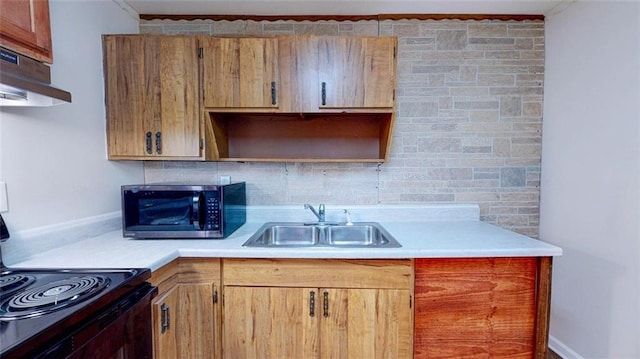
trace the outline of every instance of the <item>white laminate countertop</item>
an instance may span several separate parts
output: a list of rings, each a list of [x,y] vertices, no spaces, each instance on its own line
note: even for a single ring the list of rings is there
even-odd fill
[[[194,240],[148,240],[123,238],[121,230],[114,230],[48,250],[29,254],[8,266],[12,268],[149,268],[154,270],[179,257],[211,257],[220,258],[231,257],[254,258],[340,258],[344,259],[480,257],[533,256],[560,256],[563,250],[553,245],[479,221],[477,205],[433,205],[428,206],[343,206],[338,208],[349,208],[353,222],[377,221],[402,244],[402,248],[248,248],[241,245],[266,222],[283,221],[308,221],[313,219],[308,211],[304,211],[298,207],[259,207],[248,209],[248,221],[228,238],[221,240],[204,239]],[[342,210],[331,211],[327,205],[327,220],[339,220],[343,214]]]

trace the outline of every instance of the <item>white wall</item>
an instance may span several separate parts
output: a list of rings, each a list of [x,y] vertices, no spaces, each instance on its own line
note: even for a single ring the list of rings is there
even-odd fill
[[[106,160],[105,118],[101,33],[138,33],[138,19],[124,11],[119,4],[110,0],[84,1],[52,0],[50,4],[54,60],[51,71],[53,84],[72,93],[72,103],[46,108],[0,108],[0,181],[8,182],[9,212],[2,214],[12,232],[113,212],[120,210],[119,185],[143,181],[143,166],[141,162],[110,162]]]
[[[565,358],[640,358],[640,294],[640,69],[640,2],[591,2],[579,1],[546,18],[546,51],[541,196],[540,238],[563,247],[564,255],[554,260],[551,324],[551,347]]]

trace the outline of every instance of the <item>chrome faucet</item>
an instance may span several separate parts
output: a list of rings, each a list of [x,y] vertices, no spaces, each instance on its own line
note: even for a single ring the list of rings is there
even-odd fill
[[[325,222],[325,206],[324,204],[320,204],[317,212],[312,205],[308,204],[304,204],[304,208],[309,210],[317,217],[319,222]]]

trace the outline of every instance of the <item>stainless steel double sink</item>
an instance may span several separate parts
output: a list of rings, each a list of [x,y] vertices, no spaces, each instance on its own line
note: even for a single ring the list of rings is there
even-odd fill
[[[264,225],[250,238],[242,245],[246,247],[324,247],[357,248],[398,248],[402,245],[377,222],[359,222],[347,224],[342,224],[323,222],[309,223],[273,222],[269,222]]]

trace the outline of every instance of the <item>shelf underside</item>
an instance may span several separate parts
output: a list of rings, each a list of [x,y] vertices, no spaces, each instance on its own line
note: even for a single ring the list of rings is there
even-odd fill
[[[380,162],[385,160],[393,113],[357,114],[265,114],[230,113],[209,113],[219,157],[219,160],[255,161],[347,161]]]

